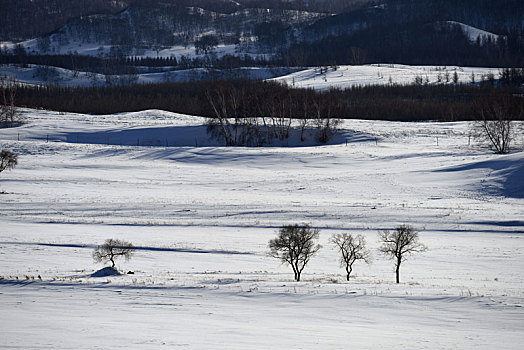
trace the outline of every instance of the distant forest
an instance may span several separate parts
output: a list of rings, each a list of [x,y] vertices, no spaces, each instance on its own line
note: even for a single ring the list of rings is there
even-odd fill
[[[284,55],[292,62],[303,62],[307,65],[316,65],[328,62],[339,64],[388,63],[455,65],[505,67],[524,67],[524,0],[503,0],[499,1],[481,0],[428,0],[420,1],[398,0],[384,1],[385,6],[367,7],[318,20],[303,30],[304,41],[294,43],[284,50]],[[457,23],[461,23],[494,33],[497,37],[481,36],[472,41],[465,28]]]
[[[101,51],[100,55],[115,57],[131,57],[143,54],[146,49],[160,50],[176,45],[200,47],[206,55],[193,59],[177,57],[185,66],[225,65],[223,60],[213,55],[213,48],[218,44],[234,45],[238,58],[228,58],[228,64],[241,65],[259,64],[289,66],[311,66],[343,64],[390,63],[506,67],[524,67],[524,0],[386,0],[382,1],[360,0],[237,0],[126,0],[122,1],[94,0],[0,0],[0,40],[20,40],[42,36],[39,45],[40,54],[54,55],[53,49],[66,46],[72,41],[111,46],[110,52]],[[471,38],[466,27],[456,23],[461,23],[495,34]],[[265,62],[254,62],[245,55],[254,53],[267,53]],[[201,33],[214,33],[203,37]]]
[[[367,3],[373,3],[373,0],[295,0],[291,1],[283,0],[239,0],[235,1],[225,0],[0,0],[0,24],[0,41],[20,41],[34,38],[48,34],[77,19],[84,19],[91,15],[112,15],[127,9],[139,9],[146,18],[152,12],[164,11],[164,15],[169,14],[176,14],[183,15],[187,14],[187,8],[200,8],[206,11],[225,14],[231,14],[246,9],[301,10],[322,13],[338,13],[355,8]]]
[[[130,84],[139,72],[166,71],[201,67],[225,69],[244,67],[302,67],[378,63],[507,67],[501,75],[476,84],[452,84],[433,86],[419,82],[411,86],[372,86],[322,92],[290,88],[275,83],[245,80],[193,82],[82,88],[18,86],[16,93],[16,105],[82,113],[105,114],[154,108],[210,117],[216,114],[209,96],[223,96],[229,115],[242,117],[279,116],[286,118],[350,118],[400,120],[404,121],[431,120],[451,121],[477,119],[480,105],[488,101],[503,101],[512,119],[523,119],[524,47],[524,1],[520,0],[293,0],[0,0],[0,39],[13,41],[37,37],[37,51],[29,52],[21,44],[10,50],[0,46],[0,64],[32,64],[113,75],[128,75]],[[163,58],[140,58],[147,49],[158,53],[175,45],[196,49],[198,55]],[[74,53],[56,54],[72,43],[106,45],[98,48],[96,57]],[[230,45],[234,53],[220,57],[214,51],[218,44]],[[471,37],[476,28],[489,32],[484,35]]]
[[[276,117],[301,119],[328,118],[415,121],[429,120],[448,121],[471,120],[479,118],[479,107],[489,101],[503,101],[511,119],[524,120],[524,102],[518,86],[493,85],[489,82],[479,85],[439,85],[435,86],[422,84],[407,86],[372,86],[317,92],[310,89],[292,89],[277,83],[246,80],[231,80],[229,81],[207,81],[110,87],[71,88],[54,86],[42,87],[18,87],[16,93],[16,105],[62,111],[95,114],[103,114],[150,109],[159,109],[186,114],[210,117],[215,115],[212,104],[218,102],[210,100],[211,96],[220,97],[225,113],[232,118],[241,117]]]

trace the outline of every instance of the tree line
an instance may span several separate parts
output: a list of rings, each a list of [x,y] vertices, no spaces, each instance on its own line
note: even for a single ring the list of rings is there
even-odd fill
[[[217,91],[230,96],[224,97],[224,102],[235,104],[234,110],[228,107],[226,111],[249,117],[269,117],[277,115],[294,119],[333,118],[404,121],[421,121],[425,120],[448,121],[474,120],[479,118],[478,106],[481,102],[503,96],[515,114],[510,117],[514,120],[523,120],[523,112],[524,100],[521,96],[520,88],[501,84],[459,84],[437,85],[421,84],[405,86],[398,85],[370,86],[357,86],[341,90],[316,91],[309,89],[293,89],[276,82],[245,80],[235,80],[199,81],[175,83],[141,84],[125,86],[101,87],[70,87],[48,86],[42,87],[18,86],[16,93],[16,105],[34,108],[41,108],[59,111],[92,114],[107,114],[156,109],[206,117],[216,117],[216,112],[209,95],[216,97]],[[232,91],[240,97],[233,103]],[[11,87],[3,86],[1,93]]]
[[[13,53],[8,52],[7,49],[0,47],[0,64],[10,64],[25,65],[30,64],[51,66],[74,70],[85,70],[89,71],[106,70],[113,67],[116,75],[120,71],[119,67],[154,67],[177,66],[178,64],[176,57],[102,57],[74,54],[50,55],[28,55],[23,48],[16,48]]]
[[[248,55],[229,55],[218,56],[211,53],[202,56],[192,57],[181,55],[178,59],[174,56],[168,57],[109,56],[103,57],[74,54],[48,55],[28,55],[23,47],[18,46],[11,52],[0,46],[0,64],[13,64],[23,66],[30,64],[63,68],[72,70],[83,71],[114,75],[123,74],[137,74],[142,66],[143,68],[150,72],[177,70],[203,67],[221,69],[231,69],[245,67],[277,67],[282,65],[282,61],[274,58],[261,56],[255,57]]]

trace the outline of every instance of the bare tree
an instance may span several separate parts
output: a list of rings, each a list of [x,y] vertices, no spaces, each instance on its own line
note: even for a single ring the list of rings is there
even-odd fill
[[[478,110],[479,120],[475,121],[473,125],[473,134],[479,139],[486,142],[498,153],[503,154],[509,152],[514,132],[514,128],[512,119],[518,119],[524,112],[524,111],[515,109],[515,105],[509,101],[509,97],[503,97],[501,98],[490,98],[477,105]]]
[[[0,127],[12,127],[20,122],[20,114],[17,107],[15,105],[15,101],[17,86],[13,78],[9,80],[0,76]]]
[[[322,143],[326,143],[330,141],[337,132],[337,128],[341,121],[339,118],[334,117],[334,113],[336,108],[335,104],[336,104],[334,96],[329,95],[325,95],[324,94],[325,98],[317,98],[313,103],[315,114],[315,122],[317,129],[317,140]]]
[[[341,267],[345,267],[346,273],[346,279],[349,280],[353,265],[358,260],[364,260],[368,265],[371,261],[371,252],[365,247],[366,245],[365,238],[360,234],[355,236],[347,233],[335,234],[331,237],[331,241],[341,253],[340,262]]]
[[[351,64],[355,65],[359,65],[363,63],[367,58],[367,53],[366,51],[356,47],[351,47],[349,51],[350,61],[351,59]]]
[[[238,88],[230,82],[225,82],[216,87],[213,91],[205,90],[206,97],[211,106],[215,116],[212,118],[208,118],[207,125],[207,130],[212,137],[225,142],[226,146],[233,146],[244,145],[248,129],[247,120],[244,108],[245,98],[245,92],[242,88]]]
[[[311,228],[309,224],[295,224],[282,227],[278,232],[278,237],[269,241],[270,256],[280,259],[284,263],[290,264],[294,273],[294,278],[297,282],[300,281],[302,272],[312,256],[316,254],[321,247],[317,242],[319,235],[319,230]]]
[[[408,255],[418,252],[423,252],[427,250],[427,247],[419,242],[418,232],[408,225],[401,225],[392,232],[385,230],[379,233],[379,240],[383,244],[379,247],[379,251],[390,258],[395,260],[396,283],[399,283],[399,272],[401,263],[405,260]]]
[[[1,172],[7,169],[7,170],[14,169],[18,163],[18,156],[11,151],[4,149],[0,151],[0,172]]]
[[[305,141],[305,133],[306,129],[310,126],[311,122],[311,116],[312,110],[309,96],[313,94],[311,90],[304,90],[303,94],[301,97],[302,104],[298,105],[302,107],[302,113],[301,117],[298,121],[300,129],[300,138],[301,142]]]
[[[113,269],[115,266],[115,259],[122,256],[127,260],[129,260],[134,252],[134,248],[132,244],[128,242],[122,240],[116,239],[107,239],[103,245],[97,247],[94,251],[92,256],[95,262],[103,262],[101,263],[111,262]]]

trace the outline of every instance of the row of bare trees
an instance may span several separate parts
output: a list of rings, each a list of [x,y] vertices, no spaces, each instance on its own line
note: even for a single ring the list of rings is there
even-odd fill
[[[302,142],[307,138],[309,130],[314,129],[314,136],[319,143],[328,143],[335,134],[341,120],[336,116],[340,114],[340,104],[344,103],[334,90],[322,95],[311,90],[290,90],[277,86],[268,85],[273,91],[269,92],[259,89],[253,89],[251,85],[240,84],[230,81],[216,84],[205,92],[207,100],[212,108],[213,116],[209,117],[207,123],[209,135],[229,146],[263,146],[271,143],[275,140],[285,141],[290,135],[294,120]],[[475,117],[472,133],[479,141],[485,142],[499,154],[508,153],[515,134],[515,120],[522,120],[524,116],[524,103],[515,103],[513,96],[492,94],[475,103]]]
[[[310,260],[322,247],[317,243],[319,236],[319,230],[313,228],[308,224],[295,224],[282,227],[278,232],[276,238],[270,240],[268,245],[270,256],[278,259],[292,267],[295,281],[300,281],[302,272]],[[387,257],[394,260],[395,267],[396,283],[400,283],[400,265],[410,254],[427,251],[427,247],[419,242],[418,232],[408,225],[400,225],[393,231],[386,230],[379,232],[378,237],[381,244],[378,251]],[[349,281],[350,275],[353,270],[353,265],[357,260],[362,260],[369,264],[371,260],[371,251],[366,248],[365,238],[361,235],[354,235],[347,233],[335,234],[331,237],[330,241],[340,253],[340,265],[345,268],[347,281]]]
[[[262,146],[270,144],[275,140],[283,141],[289,138],[293,125],[294,120],[298,120],[297,127],[300,133],[300,140],[305,141],[308,129],[316,129],[315,136],[318,142],[323,143],[329,142],[335,134],[340,121],[335,115],[335,105],[336,101],[309,90],[294,91],[276,86],[267,85],[276,89],[272,91],[266,91],[258,89],[253,89],[248,85],[240,85],[233,82],[224,82],[215,85],[213,89],[207,89],[205,93],[207,100],[212,108],[213,114],[207,121],[207,130],[211,137],[220,141],[229,146]]]
[[[309,224],[295,224],[285,226],[280,229],[277,238],[269,240],[269,255],[278,259],[292,267],[295,281],[299,282],[304,269],[310,260],[322,247],[317,242],[320,230],[312,228]],[[400,283],[400,266],[408,255],[418,252],[423,252],[428,248],[419,242],[418,232],[408,225],[400,225],[393,231],[386,230],[378,233],[381,244],[378,251],[395,261],[396,283]],[[371,251],[366,248],[365,238],[360,234],[355,236],[347,233],[333,234],[330,241],[340,253],[340,265],[345,268],[347,281],[349,280],[355,261],[362,260],[369,264],[372,260]],[[92,255],[95,262],[100,263],[111,263],[111,268],[115,270],[115,259],[122,257],[129,261],[136,248],[129,242],[112,238],[106,240],[103,245],[96,247]]]

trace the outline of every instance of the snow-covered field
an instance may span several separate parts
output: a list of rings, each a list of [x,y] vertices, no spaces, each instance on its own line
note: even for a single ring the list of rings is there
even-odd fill
[[[250,349],[520,349],[524,341],[524,135],[521,123],[512,155],[496,156],[470,139],[468,123],[402,123],[353,120],[344,122],[340,144],[308,147],[224,148],[207,139],[201,119],[158,111],[95,116],[24,110],[25,125],[10,129],[0,129],[0,147],[19,153],[19,167],[0,175],[0,348],[53,349],[133,348]],[[306,221],[319,229],[322,248],[305,269],[302,282],[294,282],[291,269],[267,255],[267,244],[281,225]],[[408,223],[420,231],[421,241],[429,247],[427,252],[413,256],[401,266],[401,284],[394,284],[393,263],[378,254],[377,231]],[[138,247],[132,260],[116,262],[122,271],[136,273],[97,279],[89,276],[103,265],[95,265],[90,257],[94,247],[110,237],[128,240]],[[356,263],[353,278],[347,283],[329,238],[340,231],[363,234],[374,256],[373,264]]]
[[[500,68],[465,67],[453,66],[415,66],[396,64],[373,64],[369,65],[357,65],[339,66],[335,69],[332,67],[325,69],[318,67],[300,71],[284,76],[275,78],[272,80],[281,81],[292,87],[301,88],[312,88],[316,90],[326,90],[334,88],[342,89],[357,86],[398,84],[403,85],[414,84],[416,79],[425,84],[452,84],[455,74],[459,83],[471,83],[473,79],[476,82],[484,80],[491,74],[497,80],[499,76]]]

